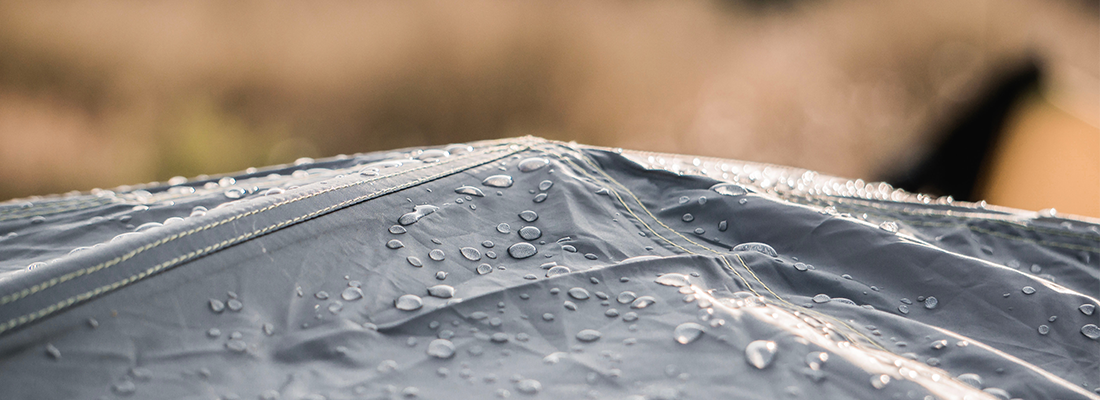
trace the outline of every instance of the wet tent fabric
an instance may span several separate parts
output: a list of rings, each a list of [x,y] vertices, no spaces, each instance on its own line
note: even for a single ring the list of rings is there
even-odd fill
[[[310,160],[236,174],[8,202],[0,207],[0,397],[14,399],[163,398],[167,399],[598,398],[665,399],[735,398],[740,399],[1097,399],[1100,386],[1100,313],[1095,310],[1100,289],[1100,226],[1094,221],[937,199],[796,169],[732,161],[588,147],[526,138]]]

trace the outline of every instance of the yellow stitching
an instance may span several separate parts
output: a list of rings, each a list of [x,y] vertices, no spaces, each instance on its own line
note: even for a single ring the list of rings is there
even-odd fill
[[[176,239],[219,226],[232,221],[260,213],[279,207],[329,192],[380,180],[440,165],[444,163],[456,162],[473,154],[466,156],[459,156],[454,159],[397,172],[392,174],[330,188],[267,206],[263,208],[240,214],[197,228],[192,229],[181,234],[176,234],[141,247],[119,257],[92,267],[78,270],[22,290],[18,292],[0,297],[0,305],[7,304],[63,282],[110,267],[129,259],[143,252]],[[490,154],[500,149],[482,151],[476,155]]]
[[[152,267],[145,271],[109,285],[102,286],[94,290],[74,296],[33,313],[18,317],[0,325],[0,333],[51,314],[78,301],[82,301],[129,284],[166,268],[202,254],[211,252],[219,249],[285,226],[290,225],[323,213],[372,198],[378,195],[414,186],[430,180],[479,165],[483,165],[525,150],[530,147],[525,147],[499,157],[489,159],[474,165],[469,165],[441,172],[432,176],[419,179],[344,201],[304,215],[269,226],[265,228],[238,236],[190,253],[186,256],[180,256]],[[393,174],[389,177],[413,171],[418,169],[412,169]],[[493,151],[484,151],[481,155],[490,153]],[[378,179],[359,181],[363,183]],[[326,192],[319,192],[314,195]],[[344,185],[349,187],[354,185]]]

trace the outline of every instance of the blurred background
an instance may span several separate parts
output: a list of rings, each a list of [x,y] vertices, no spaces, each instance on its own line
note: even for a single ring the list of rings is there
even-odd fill
[[[178,2],[0,1],[0,199],[228,172],[310,157],[526,135],[615,147],[721,157],[796,166],[843,177],[885,180],[907,189],[1032,210],[1054,207],[1060,212],[1100,218],[1100,1],[1070,0],[939,0],[870,2],[849,0],[569,1],[471,1],[287,2],[209,0]]]

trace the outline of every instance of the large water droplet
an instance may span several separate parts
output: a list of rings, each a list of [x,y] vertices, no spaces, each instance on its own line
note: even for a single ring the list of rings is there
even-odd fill
[[[728,226],[727,221],[725,220],[723,220],[718,223],[718,229],[720,232],[724,232],[727,230]]]
[[[1050,327],[1046,325],[1040,325],[1037,330],[1039,334],[1043,335],[1047,335],[1050,331]]]
[[[479,250],[475,248],[471,247],[460,247],[460,252],[465,259],[472,261],[477,261],[481,260],[481,254]]]
[[[1081,327],[1081,333],[1090,339],[1095,340],[1100,339],[1100,327],[1094,324],[1087,324]]]
[[[778,347],[774,341],[762,340],[757,340],[750,343],[745,349],[746,361],[752,365],[759,369],[764,369],[768,367],[774,359]]]
[[[408,256],[407,258],[407,262],[411,265],[418,268],[423,266],[423,262],[417,257],[413,256]]]
[[[584,329],[576,334],[576,339],[577,339],[583,342],[592,342],[597,340],[601,338],[602,334],[598,331],[593,329]]]
[[[516,167],[522,172],[532,172],[544,167],[549,164],[549,160],[539,157],[532,157],[534,158],[529,158],[522,161]]]
[[[519,213],[519,217],[523,220],[530,223],[535,221],[539,218],[536,212],[531,210],[526,210]]]
[[[1029,286],[1025,286],[1020,290],[1026,295],[1030,295],[1035,293],[1036,291],[1035,287]]]
[[[509,224],[505,223],[501,223],[497,225],[496,229],[499,233],[506,234],[510,233],[510,228]]]
[[[491,265],[486,263],[485,263],[478,265],[475,270],[479,275],[484,275],[492,272],[493,269]]]
[[[433,357],[444,359],[451,358],[455,352],[455,345],[450,341],[446,339],[435,339],[428,343],[427,354]]]
[[[393,240],[388,241],[386,245],[388,248],[393,249],[398,249],[404,247],[404,245],[401,241],[396,239],[391,239]]]
[[[683,222],[691,222],[694,220],[694,216],[693,215],[689,213],[685,213],[681,218]]]
[[[636,309],[642,309],[647,307],[655,303],[656,299],[651,296],[641,296],[634,300],[631,304],[631,308]]]
[[[546,193],[539,193],[534,197],[532,201],[536,203],[540,203],[544,202],[547,198],[548,197]]]
[[[739,196],[744,195],[748,193],[747,189],[740,185],[735,184],[731,183],[718,183],[720,184],[713,185],[710,189],[722,195],[727,196]]]
[[[501,188],[507,188],[513,186],[513,180],[511,176],[505,175],[495,175],[487,177],[483,180],[482,184],[486,186]]]
[[[219,313],[225,310],[225,306],[224,302],[221,301],[216,299],[210,299],[209,301],[209,305],[212,311],[216,313]]]
[[[447,285],[436,285],[427,288],[428,294],[434,297],[441,298],[452,298],[455,293],[455,288],[451,286]]]
[[[551,188],[553,184],[553,182],[549,180],[544,180],[539,183],[538,188],[539,190],[544,192]]]
[[[519,230],[519,236],[525,240],[535,240],[541,237],[542,233],[540,229],[536,227],[532,226],[525,226]]]
[[[516,383],[516,387],[519,392],[526,394],[535,394],[539,392],[542,387],[540,382],[536,380],[532,379],[523,379]]]
[[[546,274],[546,277],[552,277],[567,274],[571,272],[569,268],[565,266],[554,266],[549,269]]]
[[[930,296],[925,299],[924,303],[924,307],[927,309],[934,309],[936,308],[938,304],[938,300],[935,296]]]
[[[344,290],[341,294],[341,298],[342,298],[346,301],[354,301],[363,298],[363,293],[361,289],[357,287],[349,287]]]
[[[455,193],[473,196],[480,197],[484,197],[484,194],[479,188],[471,186],[462,186],[455,189]]]
[[[776,250],[769,245],[764,243],[754,242],[747,242],[745,243],[739,244],[732,249],[732,251],[754,251],[773,257],[778,257]]]
[[[429,252],[429,258],[435,261],[443,261],[445,258],[445,254],[443,250],[439,249],[434,249]]]
[[[681,344],[687,344],[692,342],[699,338],[705,329],[702,325],[692,322],[687,322],[679,325],[675,328],[673,333],[676,341]]]
[[[418,205],[414,207],[414,211],[404,214],[398,219],[398,223],[402,225],[410,225],[416,222],[422,218],[437,211],[438,207],[430,205]]]
[[[585,288],[575,287],[568,290],[568,295],[573,298],[579,300],[586,300],[590,298],[590,294]]]
[[[631,291],[623,291],[617,295],[616,300],[621,304],[628,304],[633,302],[637,297],[635,293]]]
[[[1079,311],[1085,315],[1090,316],[1094,313],[1096,306],[1092,304],[1087,303],[1079,306]]]
[[[676,287],[685,287],[690,285],[689,279],[686,275],[675,273],[666,273],[668,274],[663,274],[656,279],[655,282],[662,285]]]
[[[420,309],[423,305],[422,299],[418,296],[410,294],[400,296],[395,302],[395,305],[397,309],[405,311],[414,311]]]
[[[536,254],[537,250],[534,246],[529,243],[524,242],[520,242],[512,245],[508,248],[508,252],[511,257],[518,259],[524,259],[532,256]]]
[[[392,234],[403,234],[407,232],[406,228],[400,225],[394,225],[389,228],[389,232]]]

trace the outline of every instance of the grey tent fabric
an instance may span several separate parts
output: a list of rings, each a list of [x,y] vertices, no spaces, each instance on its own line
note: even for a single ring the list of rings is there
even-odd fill
[[[601,148],[529,137],[310,160],[235,174],[0,203],[0,399],[371,399],[394,398],[459,399],[507,398],[752,399],[1100,399],[1100,314],[1095,309],[1100,288],[1100,225],[1095,221],[938,199],[792,168],[735,161]]]

